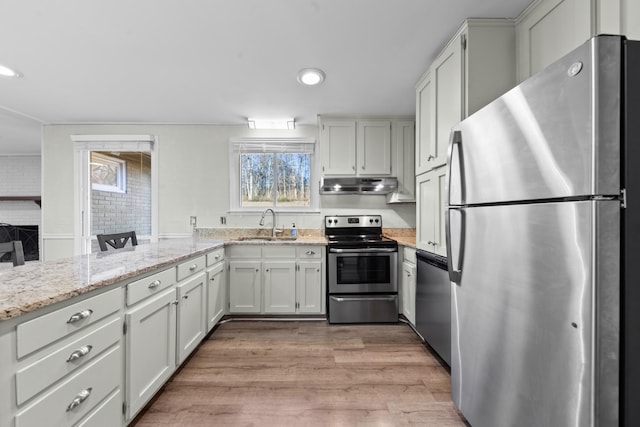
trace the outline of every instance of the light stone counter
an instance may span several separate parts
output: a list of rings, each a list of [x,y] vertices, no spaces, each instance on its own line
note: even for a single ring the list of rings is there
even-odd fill
[[[8,269],[0,270],[0,321],[10,319],[91,291],[106,286],[168,266],[194,256],[203,254],[224,245],[224,241],[219,239],[187,238],[163,240],[154,244],[144,244],[133,247],[52,261],[32,263]]]

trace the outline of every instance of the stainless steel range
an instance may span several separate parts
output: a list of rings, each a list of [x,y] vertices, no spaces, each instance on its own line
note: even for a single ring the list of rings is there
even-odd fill
[[[385,323],[398,321],[397,242],[382,236],[382,219],[380,215],[349,216],[325,216],[325,235],[328,239],[327,262],[328,298],[328,315],[330,323]]]

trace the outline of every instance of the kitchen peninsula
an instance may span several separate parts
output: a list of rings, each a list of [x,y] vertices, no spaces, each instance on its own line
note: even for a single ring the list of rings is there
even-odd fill
[[[39,426],[45,418],[53,425],[126,425],[145,405],[198,345],[226,312],[227,298],[225,245],[238,249],[252,247],[291,247],[296,252],[323,254],[324,239],[315,237],[283,241],[242,240],[227,235],[224,239],[200,237],[164,240],[157,243],[51,261],[33,263],[0,271],[0,426]]]

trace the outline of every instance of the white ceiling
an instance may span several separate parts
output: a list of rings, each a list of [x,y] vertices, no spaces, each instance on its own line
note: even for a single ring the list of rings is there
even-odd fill
[[[109,0],[29,0],[0,0],[0,64],[14,67],[25,75],[20,79],[0,78],[0,154],[39,153],[41,123],[175,123],[242,124],[249,117],[293,116],[300,124],[316,124],[316,114],[411,115],[415,113],[414,84],[465,17],[516,17],[532,0]],[[327,72],[324,84],[318,87],[303,87],[295,80],[298,70],[316,66]]]

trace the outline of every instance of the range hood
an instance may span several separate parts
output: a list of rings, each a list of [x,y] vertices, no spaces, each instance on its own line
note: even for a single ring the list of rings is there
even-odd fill
[[[382,195],[390,193],[396,190],[398,185],[397,178],[393,177],[322,177],[320,184],[320,194],[355,194]]]

